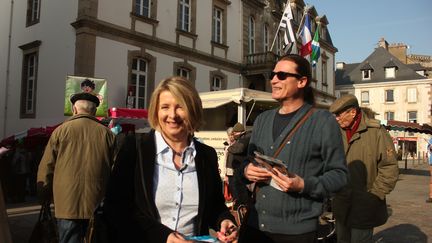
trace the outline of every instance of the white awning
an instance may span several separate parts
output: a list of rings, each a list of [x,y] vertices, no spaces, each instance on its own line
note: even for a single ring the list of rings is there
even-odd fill
[[[265,102],[272,103],[278,102],[271,97],[271,93],[262,91],[248,89],[246,88],[237,88],[235,89],[223,90],[219,91],[205,92],[200,93],[200,95],[204,109],[216,108],[229,103],[232,102],[239,104],[243,102],[246,103],[253,101]]]

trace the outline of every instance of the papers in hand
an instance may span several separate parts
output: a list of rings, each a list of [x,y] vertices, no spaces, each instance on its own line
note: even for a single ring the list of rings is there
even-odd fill
[[[264,155],[257,151],[254,151],[255,157],[254,162],[270,171],[271,172],[276,175],[277,174],[274,170],[276,169],[281,173],[285,175],[289,176],[289,171],[288,173],[287,166],[282,162],[284,161],[268,156]]]

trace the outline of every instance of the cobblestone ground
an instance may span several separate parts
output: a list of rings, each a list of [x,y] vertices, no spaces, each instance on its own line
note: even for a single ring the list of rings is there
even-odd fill
[[[428,195],[429,175],[429,167],[427,163],[419,164],[416,162],[409,161],[406,170],[404,162],[400,162],[399,167],[401,173],[395,189],[387,198],[387,202],[390,216],[386,224],[375,229],[374,234],[375,242],[398,243],[421,243],[432,242],[432,203],[425,203]]]

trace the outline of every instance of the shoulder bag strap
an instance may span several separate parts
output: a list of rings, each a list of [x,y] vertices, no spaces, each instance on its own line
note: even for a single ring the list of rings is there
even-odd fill
[[[274,154],[273,157],[276,158],[287,143],[289,143],[294,134],[309,117],[315,112],[315,108],[311,108],[297,123],[293,129],[288,133],[284,140],[278,148]]]
[[[314,113],[316,109],[315,108],[311,108],[297,123],[293,129],[289,132],[281,144],[276,151],[273,156],[275,158],[278,156],[281,151],[290,140],[293,136],[294,134],[309,117]],[[259,187],[256,183],[252,190],[251,198],[251,202],[254,203],[255,201],[256,193],[258,192],[259,188]]]

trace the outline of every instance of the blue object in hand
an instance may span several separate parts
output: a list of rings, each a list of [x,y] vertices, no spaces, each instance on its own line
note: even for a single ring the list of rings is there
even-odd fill
[[[186,240],[196,241],[199,242],[219,242],[218,239],[209,235],[205,235],[203,236],[193,236],[185,237]]]

